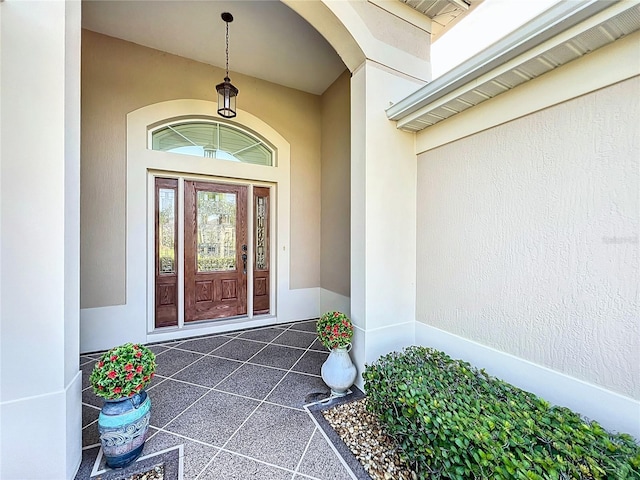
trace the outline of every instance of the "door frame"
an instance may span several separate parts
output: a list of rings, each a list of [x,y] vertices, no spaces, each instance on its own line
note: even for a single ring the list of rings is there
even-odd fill
[[[274,129],[254,115],[239,109],[236,118],[230,124],[257,134],[271,144],[275,153],[274,166],[255,165],[151,150],[149,140],[153,129],[174,119],[209,119],[221,121],[217,113],[217,103],[201,100],[184,99],[164,102],[147,106],[129,113],[127,117],[126,228],[126,305],[121,306],[115,316],[113,309],[94,310],[89,321],[96,324],[109,322],[113,329],[126,329],[128,337],[154,342],[280,323],[301,318],[311,318],[318,309],[317,290],[291,290],[290,282],[290,144]],[[150,178],[160,172],[164,175],[187,175],[191,178],[225,182],[254,183],[272,187],[272,270],[273,299],[270,314],[251,318],[245,317],[174,328],[154,329],[154,306],[151,302],[154,283],[150,277],[149,256],[152,246],[149,233],[153,225],[150,212]],[[179,203],[179,216],[184,207]]]
[[[269,279],[270,297],[270,313],[255,315],[253,311],[253,295],[254,291],[253,278],[253,266],[255,261],[253,228],[254,224],[253,197],[254,187],[270,188],[270,198],[279,198],[277,184],[270,182],[223,178],[214,176],[183,173],[173,171],[150,170],[147,175],[148,209],[147,224],[152,227],[148,229],[147,248],[147,282],[148,288],[147,323],[148,333],[160,334],[180,330],[217,325],[226,325],[254,320],[278,318],[276,307],[278,300],[277,266],[279,262],[275,249],[269,249],[269,265],[276,265],[276,271],[271,270]],[[184,288],[185,276],[184,253],[185,241],[184,234],[185,210],[185,181],[192,181],[221,184],[247,186],[247,256],[247,313],[244,315],[208,321],[185,322],[184,314],[185,298]],[[177,211],[176,226],[178,233],[176,256],[178,295],[177,307],[178,311],[178,325],[174,327],[155,327],[155,182],[155,178],[174,178],[178,180],[177,197]],[[277,232],[277,217],[276,206],[271,202],[269,219],[270,239],[273,245],[278,245]]]

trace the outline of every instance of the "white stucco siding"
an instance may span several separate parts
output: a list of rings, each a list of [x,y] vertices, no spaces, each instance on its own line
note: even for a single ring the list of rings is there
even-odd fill
[[[638,309],[638,268],[640,120],[640,76],[421,154],[418,160],[417,263],[417,321],[636,399],[640,399],[640,323]]]

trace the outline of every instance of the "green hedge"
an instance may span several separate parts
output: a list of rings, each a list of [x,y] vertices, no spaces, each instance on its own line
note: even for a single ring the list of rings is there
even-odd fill
[[[369,409],[378,416],[388,432],[397,442],[403,458],[422,479],[640,479],[640,449],[631,436],[624,434],[610,434],[595,422],[588,422],[567,408],[553,406],[532,394],[493,377],[463,361],[453,360],[443,352],[423,347],[409,347],[402,353],[392,353],[367,366],[363,374]]]

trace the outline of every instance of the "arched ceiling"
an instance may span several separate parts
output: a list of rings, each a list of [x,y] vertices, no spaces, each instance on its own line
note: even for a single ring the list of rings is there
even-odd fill
[[[224,24],[220,17],[221,13],[227,11],[233,14],[234,20],[230,25],[230,70],[232,81],[234,71],[314,94],[322,94],[346,68],[339,56],[324,38],[302,18],[282,2],[273,0],[241,1],[218,0],[214,1],[161,1],[83,0],[82,5],[82,26],[89,30],[202,62],[223,67],[225,63]]]

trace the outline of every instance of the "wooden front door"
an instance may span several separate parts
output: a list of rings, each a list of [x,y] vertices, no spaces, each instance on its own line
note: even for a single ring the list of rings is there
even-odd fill
[[[190,322],[248,315],[248,278],[253,278],[252,315],[262,315],[271,313],[271,278],[270,274],[271,254],[271,188],[262,186],[235,185],[184,180],[184,216],[178,215],[179,178],[155,178],[155,327],[177,327]],[[184,229],[183,245],[179,244],[178,232]],[[248,223],[253,223],[253,232],[248,232]],[[252,242],[250,252],[247,243],[250,234]],[[250,202],[247,193],[253,192]]]
[[[247,311],[247,186],[185,181],[184,252],[184,264],[185,322],[190,322],[244,315]]]

